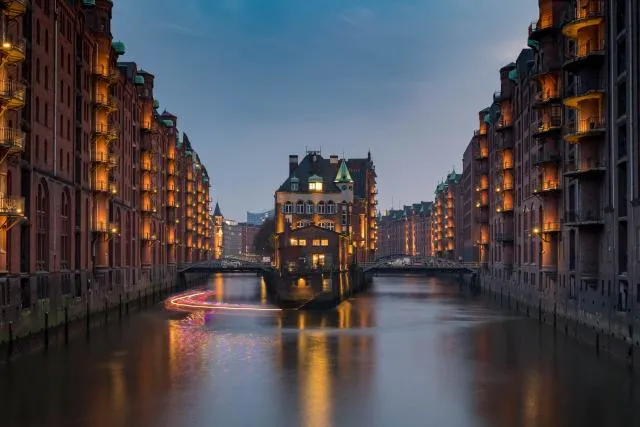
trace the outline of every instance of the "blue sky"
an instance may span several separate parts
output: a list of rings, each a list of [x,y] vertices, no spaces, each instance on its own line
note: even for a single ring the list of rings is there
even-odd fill
[[[178,116],[178,128],[188,134],[213,178],[214,200],[218,200],[226,217],[243,220],[246,211],[272,208],[274,191],[288,175],[288,154],[304,154],[305,148],[322,149],[322,153],[359,157],[371,150],[379,177],[380,205],[382,209],[422,200],[431,200],[436,182],[454,167],[460,171],[462,154],[477,124],[477,112],[490,102],[492,93],[498,88],[498,68],[514,60],[526,41],[528,23],[537,16],[536,0],[181,0],[121,0],[115,2],[112,30],[116,39],[124,41],[128,49],[122,60],[134,61],[156,76],[156,96],[164,108]]]

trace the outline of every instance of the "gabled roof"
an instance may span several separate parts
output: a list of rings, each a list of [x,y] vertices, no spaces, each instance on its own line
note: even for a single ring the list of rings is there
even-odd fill
[[[291,176],[284,181],[277,191],[282,192],[290,192],[290,188],[291,178],[296,177],[299,181],[299,192],[309,192],[309,179],[320,179],[323,184],[323,193],[339,193],[341,191],[334,182],[338,169],[338,165],[330,163],[329,159],[325,159],[319,153],[309,152],[302,160],[296,168],[292,171]]]

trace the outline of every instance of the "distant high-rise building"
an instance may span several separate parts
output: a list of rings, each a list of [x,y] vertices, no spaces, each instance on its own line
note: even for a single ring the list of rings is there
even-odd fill
[[[268,219],[273,218],[275,213],[274,209],[258,212],[246,212],[247,220],[247,224],[260,226]]]

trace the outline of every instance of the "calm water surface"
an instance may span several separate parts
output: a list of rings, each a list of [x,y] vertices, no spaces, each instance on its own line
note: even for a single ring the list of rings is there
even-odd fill
[[[372,292],[345,303],[332,313],[283,313],[229,311],[178,313],[159,307],[93,332],[89,343],[78,337],[70,346],[51,349],[48,354],[29,355],[0,368],[0,426],[162,426],[318,426],[640,426],[640,401],[637,387],[624,368],[597,358],[590,350],[531,320],[510,316],[481,300],[462,296],[454,284],[440,279],[409,277],[376,277]],[[264,287],[254,275],[214,276],[208,287],[216,292],[214,299],[225,303],[267,306]]]

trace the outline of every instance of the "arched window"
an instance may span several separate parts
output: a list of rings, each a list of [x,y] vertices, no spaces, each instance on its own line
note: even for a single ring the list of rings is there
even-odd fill
[[[61,226],[60,231],[60,268],[66,271],[69,267],[69,262],[71,258],[71,250],[69,237],[71,233],[70,226],[70,213],[71,209],[70,204],[70,195],[68,189],[65,189],[62,194],[60,213]]]
[[[307,201],[306,204],[306,214],[313,214],[314,210],[314,205],[312,201]]]
[[[48,89],[49,87],[49,70],[47,66],[45,66],[44,69],[44,85],[45,89]]]
[[[287,214],[288,213],[293,213],[293,204],[290,202],[286,202],[283,206],[283,213]]]
[[[40,62],[39,57],[37,60],[36,58],[35,74],[36,82],[40,83]]]
[[[304,214],[304,204],[302,201],[298,201],[296,204],[296,213],[299,214]]]
[[[320,201],[317,206],[317,213],[320,214],[325,214],[326,212],[326,205],[324,201]]]
[[[327,205],[327,214],[335,214],[336,212],[336,205],[333,201],[329,201]]]
[[[36,203],[36,270],[41,271],[48,271],[49,263],[49,236],[48,232],[49,228],[49,196],[46,182],[43,180],[39,183],[38,187]]]

